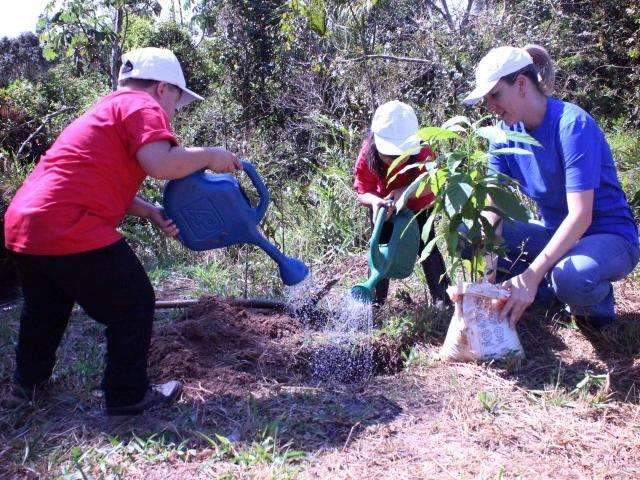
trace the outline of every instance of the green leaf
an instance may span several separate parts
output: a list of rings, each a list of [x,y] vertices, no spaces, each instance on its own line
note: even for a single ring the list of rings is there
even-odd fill
[[[310,24],[311,29],[321,36],[325,36],[327,33],[327,13],[325,4],[324,0],[311,0],[309,7],[308,16]]]
[[[525,207],[521,203],[517,197],[507,189],[495,186],[487,186],[487,192],[491,198],[493,205],[506,215],[508,218],[519,221],[526,222],[529,218]]]
[[[482,151],[476,150],[471,154],[470,158],[472,161],[477,163],[482,162],[484,163],[488,160],[489,156],[487,153]]]
[[[422,180],[426,178],[429,174],[428,172],[424,172],[417,177],[403,192],[400,197],[396,202],[396,210],[399,211],[405,207],[407,202],[415,192],[418,188]]]
[[[417,136],[422,140],[428,142],[444,140],[453,139],[458,139],[461,137],[456,133],[448,129],[437,127],[423,127],[418,131]]]
[[[442,239],[443,235],[442,234],[436,236],[430,241],[426,244],[418,260],[418,263],[421,263],[427,259],[432,252],[438,241]]]
[[[438,195],[441,189],[446,186],[447,178],[447,173],[443,170],[437,170],[430,172],[429,179],[431,192],[435,194],[433,195]]]
[[[56,51],[50,46],[48,45],[43,48],[43,57],[48,61],[52,61],[56,59],[57,55]]]
[[[509,131],[505,131],[505,135],[509,141],[517,142],[534,145],[534,146],[543,147],[536,139],[529,135],[525,133],[521,132]]]
[[[423,242],[427,242],[430,234],[433,227],[436,216],[435,209],[430,213],[428,218],[424,225],[421,233],[421,237]]]
[[[416,197],[420,197],[425,189],[428,185],[428,179],[426,179],[422,181],[416,190],[415,195]]]
[[[471,123],[470,120],[467,116],[458,115],[460,116],[455,116],[448,120],[442,124],[441,128],[446,129],[453,130],[452,126],[453,127],[460,127],[462,123],[470,127]],[[462,129],[464,132],[465,130],[463,127]],[[460,130],[455,130],[458,131]]]
[[[393,174],[395,174],[395,170],[406,161],[409,156],[410,156],[408,152],[405,152],[396,158],[389,166],[387,170],[387,177],[388,177]]]
[[[460,217],[453,217],[457,220],[451,224],[449,230],[446,235],[446,242],[449,255],[453,257],[456,256],[460,235],[457,229],[460,223]],[[454,226],[455,224],[455,228],[450,228]]]
[[[453,152],[453,153],[445,155],[447,162],[447,167],[452,174],[455,174],[457,169],[460,165],[464,161],[465,157],[461,152]]]
[[[425,164],[421,163],[413,163],[405,166],[397,172],[390,178],[387,180],[387,184],[391,184],[397,177],[398,176],[411,170],[417,168],[423,168]]]
[[[445,209],[449,216],[462,213],[463,208],[469,200],[473,192],[473,187],[469,184],[470,178],[466,175],[457,175],[449,179],[449,185],[445,193]]]
[[[517,155],[534,155],[531,151],[521,148],[515,147],[508,147],[506,148],[502,148],[490,151],[489,153],[492,155],[512,154]]]
[[[490,126],[481,127],[475,130],[475,133],[479,136],[484,138],[488,140],[494,144],[501,144],[507,142],[507,137],[506,132],[502,129],[494,125]]]

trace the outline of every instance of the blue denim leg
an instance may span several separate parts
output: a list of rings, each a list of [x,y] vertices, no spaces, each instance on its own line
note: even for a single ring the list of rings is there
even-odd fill
[[[597,234],[582,238],[551,270],[551,281],[556,295],[562,302],[568,304],[571,314],[615,319],[613,290],[611,282],[622,279],[634,269],[640,257],[640,252],[639,248],[620,236],[613,234]]]

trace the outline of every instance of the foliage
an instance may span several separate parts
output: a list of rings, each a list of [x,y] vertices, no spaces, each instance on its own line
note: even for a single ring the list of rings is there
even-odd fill
[[[423,127],[417,135],[424,141],[435,146],[440,153],[434,162],[423,164],[412,164],[399,168],[406,156],[399,157],[389,168],[389,182],[399,174],[415,168],[424,170],[403,193],[397,204],[398,211],[403,208],[410,197],[420,196],[427,187],[435,196],[430,217],[423,229],[422,238],[426,244],[419,261],[427,259],[437,242],[445,242],[451,262],[450,275],[454,279],[459,271],[465,278],[467,272],[473,282],[485,274],[485,256],[503,253],[502,240],[497,233],[498,224],[494,225],[484,216],[488,212],[496,213],[501,221],[525,221],[529,218],[517,195],[509,188],[510,178],[487,168],[487,161],[490,155],[532,155],[529,150],[517,147],[496,149],[486,153],[477,148],[480,139],[488,140],[492,144],[503,143],[508,140],[528,144],[539,144],[536,140],[525,134],[504,130],[496,126],[480,126],[481,120],[473,124],[467,117],[457,116],[444,123],[441,127]],[[444,221],[443,230],[429,242],[428,238],[434,226],[434,219],[440,215]],[[466,254],[463,250],[469,250],[471,254]]]
[[[70,77],[67,65],[63,63],[51,68],[35,82],[18,79],[0,91],[0,141],[6,150],[20,156],[17,160],[29,162],[35,161],[46,151],[63,128],[74,118],[89,107],[99,96],[108,92],[108,86],[104,83],[106,79],[93,72],[78,78]]]
[[[50,61],[59,57],[72,58],[76,69],[76,73],[80,75],[88,69],[98,69],[109,77],[112,88],[116,89],[116,74],[121,52],[127,33],[129,16],[137,15],[141,16],[158,15],[162,9],[156,0],[64,0],[60,2],[49,0],[44,13],[39,19],[38,28],[45,58]]]
[[[47,68],[47,63],[42,54],[42,50],[39,44],[38,37],[31,33],[24,33],[17,37],[12,39],[6,37],[0,38],[0,88],[4,88],[11,82],[17,79],[22,79],[32,81],[36,80],[41,73]]]
[[[640,220],[640,164],[638,160],[640,157],[640,132],[633,132],[618,126],[606,137],[610,144],[616,164],[618,169],[620,181],[623,189],[627,194],[627,198],[634,212],[636,220]]]

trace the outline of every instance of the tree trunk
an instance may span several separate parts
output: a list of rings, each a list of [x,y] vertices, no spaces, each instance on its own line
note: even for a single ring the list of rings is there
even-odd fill
[[[117,89],[120,58],[122,53],[121,44],[121,37],[124,13],[124,8],[122,4],[116,8],[114,23],[114,30],[115,34],[112,45],[111,62],[111,87],[114,92]]]

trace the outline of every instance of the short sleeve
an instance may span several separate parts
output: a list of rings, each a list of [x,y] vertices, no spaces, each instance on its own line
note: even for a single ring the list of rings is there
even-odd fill
[[[160,107],[144,107],[136,110],[130,113],[124,120],[127,137],[128,151],[131,156],[135,156],[139,148],[144,145],[152,142],[166,140],[170,142],[174,145],[177,145],[177,141],[170,127],[168,117]]]
[[[602,132],[591,118],[578,118],[571,122],[560,126],[560,142],[563,154],[565,173],[565,186],[567,192],[577,192],[595,189],[600,185],[601,175],[601,151],[604,140]]]
[[[354,183],[353,185],[358,194],[369,193],[377,193],[378,180],[376,175],[370,168],[366,160],[366,155],[368,151],[368,144],[365,143],[361,148],[354,168]]]

